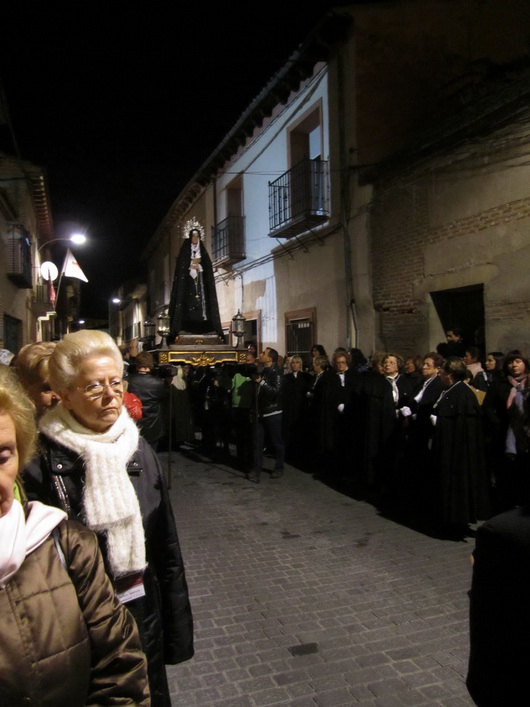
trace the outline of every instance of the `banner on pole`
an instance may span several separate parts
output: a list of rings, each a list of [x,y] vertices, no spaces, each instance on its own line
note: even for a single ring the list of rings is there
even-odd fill
[[[77,278],[85,282],[89,282],[71,251],[68,248],[62,271],[62,274],[67,277]]]

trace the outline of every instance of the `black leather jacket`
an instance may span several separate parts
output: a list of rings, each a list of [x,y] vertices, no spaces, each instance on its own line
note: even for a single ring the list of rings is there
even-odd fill
[[[262,379],[258,386],[258,411],[260,416],[282,411],[281,395],[282,383],[282,374],[278,366],[275,365],[263,368]]]
[[[138,448],[128,463],[128,472],[138,498],[145,531],[147,567],[144,577],[146,596],[126,603],[138,624],[143,649],[147,656],[152,705],[170,705],[164,664],[175,664],[193,657],[193,622],[184,567],[173,513],[164,476],[157,457],[147,442],[140,437]],[[64,509],[70,518],[83,522],[83,510],[84,464],[78,454],[63,447],[41,434],[39,454],[23,472],[24,486],[29,500],[37,500]],[[106,560],[105,537],[98,534],[103,555]]]
[[[169,395],[169,386],[160,378],[150,373],[139,372],[128,377],[128,391],[138,396],[142,403],[142,417],[138,422],[139,429],[143,437],[149,442],[154,442],[164,436],[167,431],[166,418]]]

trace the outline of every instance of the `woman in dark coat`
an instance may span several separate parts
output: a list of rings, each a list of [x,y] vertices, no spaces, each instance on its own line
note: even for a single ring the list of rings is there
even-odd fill
[[[364,448],[364,473],[368,492],[375,502],[396,501],[396,491],[403,482],[403,465],[405,452],[406,436],[413,405],[413,388],[410,381],[399,372],[404,364],[400,355],[388,352],[382,359],[381,365],[363,376],[360,405],[362,434],[361,438]]]
[[[449,357],[444,363],[441,376],[445,389],[433,409],[435,432],[433,440],[433,456],[437,486],[437,516],[442,534],[454,537],[463,537],[469,533],[469,525],[488,518],[490,514],[490,486],[485,463],[481,411],[476,395],[465,382],[466,374],[466,365],[460,357]]]
[[[495,375],[488,389],[483,404],[485,430],[492,463],[495,487],[496,511],[500,512],[530,502],[529,459],[529,439],[527,434],[528,422],[527,403],[530,392],[529,380],[530,368],[530,361],[520,350],[512,350],[505,357],[503,375]]]
[[[433,469],[432,445],[435,428],[431,420],[434,406],[444,389],[440,374],[443,363],[443,358],[438,352],[430,352],[424,356],[422,368],[423,384],[420,390],[414,395],[413,414],[408,432],[407,443],[407,470],[409,474],[409,498],[415,517],[427,519],[432,517],[435,492]]]
[[[330,378],[333,374],[327,356],[318,355],[313,358],[312,366],[313,370],[313,381],[310,389],[307,393],[308,404],[307,417],[307,446],[309,461],[309,470],[316,475],[320,475],[327,464],[326,455],[327,451],[326,428],[326,417],[325,397]]]
[[[434,406],[444,389],[440,374],[444,361],[441,355],[436,352],[429,352],[423,359],[422,371],[424,380],[421,389],[414,395],[413,421],[410,440],[421,457],[426,461],[428,453],[432,446],[432,439],[434,435],[434,427],[431,420]]]
[[[201,231],[197,228],[193,228],[182,244],[177,259],[169,307],[170,323],[170,332],[167,343],[173,343],[180,333],[197,334],[217,334],[223,341],[223,333],[221,325],[212,264],[210,257],[201,239]]]
[[[322,431],[325,442],[325,448],[327,463],[327,475],[330,480],[349,483],[358,472],[355,463],[357,448],[359,441],[357,437],[358,428],[359,398],[362,376],[350,367],[349,353],[344,349],[339,348],[334,352],[331,362],[331,373],[326,379],[323,400],[323,408]]]
[[[418,354],[416,354],[407,358],[403,368],[403,375],[410,381],[414,394],[418,393],[424,382],[423,371],[422,369],[425,358]]]
[[[303,360],[299,355],[294,355],[290,358],[289,365],[290,371],[282,377],[282,418],[286,460],[297,468],[303,468],[307,458],[306,449],[307,444],[306,435],[306,422],[308,403],[307,393],[311,387],[313,380],[310,374],[303,370]]]
[[[487,354],[484,363],[484,370],[480,371],[473,377],[471,385],[477,389],[486,392],[493,381],[498,377],[504,375],[504,366],[505,354],[497,351],[492,351]]]
[[[50,383],[61,398],[61,403],[40,419],[40,454],[25,470],[23,476],[29,498],[62,508],[70,518],[81,522],[97,532],[108,573],[120,598],[137,620],[144,652],[147,656],[152,705],[170,707],[171,703],[165,667],[191,658],[193,654],[193,625],[183,561],[173,514],[163,474],[156,456],[149,444],[139,436],[138,428],[123,407],[122,358],[112,338],[103,332],[84,330],[68,335],[58,343],[49,363]]]

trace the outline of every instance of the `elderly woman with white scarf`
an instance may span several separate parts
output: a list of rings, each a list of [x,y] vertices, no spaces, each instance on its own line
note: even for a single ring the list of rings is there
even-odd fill
[[[59,507],[97,533],[108,571],[120,598],[137,620],[143,647],[147,656],[152,705],[167,707],[171,705],[165,666],[189,659],[193,654],[193,623],[184,568],[173,514],[164,477],[158,459],[123,406],[123,361],[119,350],[110,336],[102,332],[84,330],[65,336],[58,344],[48,364],[51,387],[61,397],[61,403],[42,417],[39,423],[40,437],[40,454],[23,472],[28,496]]]
[[[133,617],[119,601],[105,572],[96,537],[93,532],[76,522],[67,520],[65,511],[35,501],[27,503],[18,475],[19,468],[31,458],[37,433],[34,420],[35,408],[23,391],[13,372],[0,365],[0,640],[0,703],[14,707],[30,703],[50,707],[123,704],[148,706],[149,700],[146,661]]]

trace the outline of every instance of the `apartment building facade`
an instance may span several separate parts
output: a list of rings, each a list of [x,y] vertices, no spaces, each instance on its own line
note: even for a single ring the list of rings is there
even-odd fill
[[[321,343],[331,353],[337,346],[356,347],[369,354],[378,348],[408,354],[429,352],[443,339],[446,325],[460,319],[468,339],[490,350],[529,345],[529,292],[523,275],[529,247],[527,137],[525,73],[528,66],[527,7],[518,0],[502,3],[474,0],[399,0],[381,4],[356,3],[327,15],[256,99],[176,198],[143,252],[148,268],[146,314],[154,319],[168,306],[175,260],[190,221],[201,224],[215,269],[220,312],[226,337],[231,338],[232,317],[239,311],[245,318],[245,340],[276,348],[282,354],[307,353],[313,343]]]
[[[46,177],[42,168],[13,156],[0,154],[0,338],[0,347],[15,353],[25,344],[33,341],[50,339],[54,309],[50,299],[50,291],[40,269],[42,251],[40,247],[53,238],[53,226]]]

